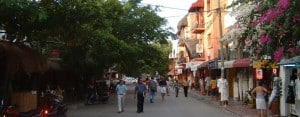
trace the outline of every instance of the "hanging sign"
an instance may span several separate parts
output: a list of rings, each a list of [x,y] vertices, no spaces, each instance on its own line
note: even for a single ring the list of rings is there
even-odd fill
[[[273,75],[276,76],[277,76],[277,72],[278,72],[276,68],[273,68]]]
[[[256,79],[263,79],[263,70],[261,69],[256,69]]]

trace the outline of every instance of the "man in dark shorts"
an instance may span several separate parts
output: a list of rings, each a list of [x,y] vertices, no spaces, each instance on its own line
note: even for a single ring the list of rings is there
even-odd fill
[[[217,81],[214,79],[210,81],[211,85],[211,87],[212,99],[216,98],[214,99],[218,100],[217,96],[218,98],[218,94]]]

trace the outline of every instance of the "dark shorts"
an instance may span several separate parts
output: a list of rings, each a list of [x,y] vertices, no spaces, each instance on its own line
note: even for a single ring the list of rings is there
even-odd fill
[[[211,92],[213,96],[217,96],[218,95],[218,91],[217,88],[213,88],[215,89],[211,89]]]

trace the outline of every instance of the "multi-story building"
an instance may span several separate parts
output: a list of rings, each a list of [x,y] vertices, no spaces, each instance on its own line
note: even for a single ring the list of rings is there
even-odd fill
[[[220,27],[223,27],[219,21],[224,21],[224,16],[225,12],[221,12],[221,20],[217,19],[220,17],[218,13],[219,9],[218,10],[219,6],[218,2],[213,2],[210,0],[199,0],[192,4],[187,15],[178,23],[178,30],[177,35],[179,36],[178,51],[178,59],[179,71],[182,71],[182,73],[179,77],[180,81],[187,79],[191,81],[191,84],[197,84],[199,79],[208,76],[208,75],[214,78],[218,78],[220,74],[220,68],[218,65],[220,58],[220,31]],[[221,5],[222,4],[227,0],[220,0]],[[224,28],[221,28],[223,32]]]
[[[224,69],[224,77],[228,79],[229,83],[229,89],[230,97],[240,100],[244,99],[245,92],[249,90],[249,88],[253,87],[253,80],[251,63],[251,59],[247,58],[241,59],[248,56],[237,56],[236,51],[236,43],[231,41],[221,41],[222,36],[233,26],[234,22],[232,19],[228,20],[230,18],[226,8],[225,7],[231,4],[232,0],[220,0],[216,1],[206,0],[199,0],[192,4],[187,15],[178,23],[178,30],[177,35],[179,36],[178,51],[178,55],[177,62],[179,66],[177,70],[182,71],[178,77],[181,81],[186,78],[197,84],[198,79],[207,77],[208,75],[214,79],[218,79],[221,75],[221,69]],[[222,60],[221,56],[221,52],[223,52],[224,59]],[[223,47],[222,49],[221,44]]]

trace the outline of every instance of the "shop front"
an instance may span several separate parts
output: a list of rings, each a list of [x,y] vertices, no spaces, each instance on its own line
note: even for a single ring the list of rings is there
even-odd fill
[[[280,116],[300,116],[300,56],[298,56],[288,59],[284,59],[279,63],[281,69],[279,74],[282,79],[282,95],[280,98]]]
[[[255,78],[254,80],[253,74],[252,59],[250,58],[241,58],[243,59],[238,59],[234,60],[233,64],[233,68],[234,68],[236,73],[234,86],[236,90],[234,92],[234,99],[239,100],[245,101],[244,100],[249,98],[247,92],[251,90],[254,86],[255,82],[254,84]]]
[[[263,86],[268,90],[268,105],[270,114],[274,115],[278,115],[280,114],[280,110],[279,106],[281,101],[279,100],[277,92],[279,85],[278,85],[280,81],[281,84],[281,78],[278,77],[279,71],[279,67],[277,66],[277,62],[270,59],[258,59],[253,61],[253,72],[255,80],[254,87],[256,87],[258,83],[259,82],[263,82]]]
[[[233,87],[236,85],[235,78],[236,80],[236,70],[237,69],[233,68],[233,64],[234,60],[229,60],[231,61],[224,61],[224,65],[225,79],[226,77],[229,84],[229,97],[232,98],[234,97],[234,92],[237,91],[237,87]]]
[[[213,79],[218,79],[220,77],[221,71],[220,66],[219,68],[219,63],[220,63],[218,59],[214,59],[216,60],[209,61],[208,64],[208,68],[210,72],[210,77]]]
[[[192,88],[197,88],[198,82],[200,78],[200,74],[198,73],[201,71],[198,71],[198,66],[199,66],[205,62],[203,61],[190,61],[192,62],[188,62],[186,65],[187,70],[188,68],[188,79],[186,79],[190,81],[190,86],[192,86]]]
[[[174,78],[176,79],[174,80],[178,80],[179,84],[182,85],[185,78],[186,80],[187,76],[187,72],[186,65],[184,64],[179,64],[179,65],[175,67],[176,70],[178,74],[178,76]]]

